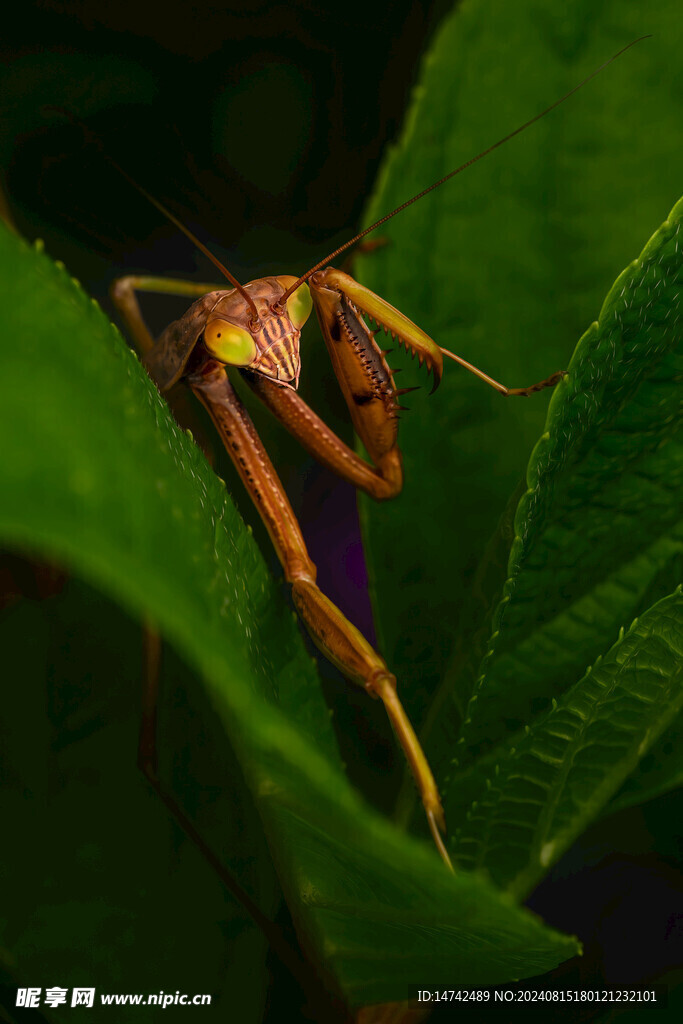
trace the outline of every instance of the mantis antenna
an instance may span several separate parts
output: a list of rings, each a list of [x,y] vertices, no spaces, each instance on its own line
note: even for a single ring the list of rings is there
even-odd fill
[[[461,165],[396,208],[340,246],[300,277],[279,299],[279,305],[283,307],[289,296],[312,276],[316,272],[326,266],[329,262],[387,221],[432,191],[485,157],[544,117],[572,96],[629,49],[637,43],[651,36],[645,35],[634,40],[625,46],[568,92],[545,109]]]

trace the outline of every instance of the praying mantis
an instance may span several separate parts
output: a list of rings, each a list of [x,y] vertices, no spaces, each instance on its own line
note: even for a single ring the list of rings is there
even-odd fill
[[[125,173],[121,172],[213,262],[233,287],[226,289],[155,277],[127,276],[114,283],[112,297],[152,379],[164,394],[182,380],[206,408],[272,540],[297,612],[317,646],[348,680],[382,701],[418,788],[433,841],[444,863],[451,867],[445,840],[446,826],[437,785],[418,738],[398,696],[397,681],[390,666],[317,586],[315,567],[308,554],[301,530],[275,469],[230,380],[229,373],[239,373],[254,393],[308,452],[335,473],[380,502],[398,495],[403,481],[398,435],[399,399],[406,389],[397,389],[383,351],[374,340],[378,329],[384,329],[433,375],[435,391],[442,376],[444,357],[451,359],[505,396],[523,397],[556,384],[563,376],[562,370],[528,387],[509,388],[436,342],[405,315],[343,271],[330,266],[331,261],[390,219],[548,114],[639,40],[634,40],[563,97],[488,148],[373,223],[300,276],[278,275],[241,284],[189,230]],[[296,393],[302,369],[299,344],[301,332],[314,309],[355,431],[368,452],[369,463],[348,447]],[[195,300],[187,312],[154,340],[144,322],[136,294],[146,291],[180,295]],[[153,745],[153,735],[143,741],[149,750]],[[152,757],[141,757],[141,764],[149,766]]]

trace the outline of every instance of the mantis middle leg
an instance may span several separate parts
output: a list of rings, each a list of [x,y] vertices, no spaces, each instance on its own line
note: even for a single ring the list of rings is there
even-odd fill
[[[280,481],[251,420],[231,385],[224,367],[215,360],[210,360],[187,378],[189,385],[208,410],[231,457],[269,533],[287,580],[291,585],[293,601],[313,640],[330,661],[337,666],[348,679],[382,700],[417,784],[434,840],[445,863],[450,864],[440,830],[445,830],[445,823],[438,791],[427,761],[397,694],[395,677],[384,661],[358,630],[322,592],[316,584],[316,569],[308,554],[300,528]]]

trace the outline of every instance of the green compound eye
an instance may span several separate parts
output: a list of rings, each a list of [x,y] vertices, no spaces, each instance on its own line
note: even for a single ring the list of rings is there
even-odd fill
[[[246,331],[223,319],[214,319],[207,324],[204,333],[204,343],[211,354],[223,363],[238,366],[248,366],[254,359],[256,355],[256,347],[253,337]]]
[[[299,330],[307,320],[310,315],[312,308],[312,299],[308,286],[304,283],[291,295],[287,301],[287,313],[292,324]]]

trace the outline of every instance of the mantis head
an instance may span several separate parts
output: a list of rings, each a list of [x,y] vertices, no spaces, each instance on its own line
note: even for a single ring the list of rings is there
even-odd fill
[[[284,305],[279,302],[297,279],[291,275],[258,279],[243,286],[251,302],[247,305],[242,294],[236,290],[223,294],[208,316],[203,335],[204,345],[212,356],[226,365],[238,366],[266,376],[284,387],[297,388],[300,374],[300,331],[310,314],[312,306],[310,291],[306,284],[302,284],[286,298]]]

